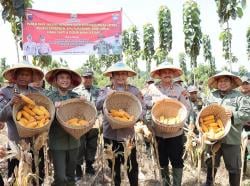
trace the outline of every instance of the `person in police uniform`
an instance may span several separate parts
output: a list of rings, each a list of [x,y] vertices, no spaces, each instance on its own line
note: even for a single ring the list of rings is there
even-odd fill
[[[93,167],[93,164],[95,160],[95,157],[97,149],[98,131],[98,126],[94,127],[88,132],[80,138],[81,144],[80,148],[79,149],[78,159],[76,171],[76,179],[79,180],[83,175],[81,166],[83,163],[83,159],[85,159],[86,165],[86,169],[85,169],[87,174],[94,175],[95,171]],[[75,92],[82,96],[88,101],[92,102],[95,105],[96,100],[99,94],[99,88],[93,85],[94,75],[93,71],[89,69],[86,69],[82,76],[82,85],[74,89]]]
[[[131,93],[137,97],[141,102],[143,101],[141,93],[139,89],[132,85],[128,84],[127,79],[136,75],[136,73],[127,65],[120,61],[114,64],[105,71],[103,76],[112,77],[112,86],[107,86],[101,90],[96,102],[96,106],[98,110],[103,110],[103,104],[108,95],[109,95],[115,91],[126,91]],[[108,144],[112,144],[112,150],[117,153],[115,160],[114,170],[115,174],[114,179],[115,186],[119,186],[121,183],[121,166],[124,162],[124,154],[123,156],[124,149],[122,143],[126,138],[130,138],[134,139],[135,134],[134,127],[130,128],[116,129],[112,129],[111,126],[105,117],[103,119],[103,128],[104,144],[106,148]],[[127,164],[128,168],[127,172],[130,185],[134,186],[138,186],[138,165],[136,157],[136,147],[133,147],[129,156]],[[112,168],[112,163],[113,162],[109,161],[109,167]],[[142,113],[141,119],[143,118],[144,112]],[[143,103],[142,103],[143,111],[144,109]]]
[[[217,89],[208,96],[208,104],[216,103],[222,105],[226,110],[227,117],[230,119],[231,124],[231,128],[228,134],[220,141],[221,145],[215,156],[215,162],[214,171],[215,175],[218,167],[219,167],[221,156],[223,157],[226,168],[229,173],[229,182],[230,186],[240,186],[241,160],[241,134],[244,122],[249,119],[250,113],[250,100],[242,96],[239,91],[233,90],[238,87],[242,84],[241,79],[237,76],[227,71],[223,71],[213,76],[208,79],[208,85],[210,89]],[[206,186],[210,186],[213,185],[212,168],[212,159],[210,158],[206,161],[207,165],[207,173]]]
[[[22,101],[19,95],[17,94],[21,93],[23,94],[36,92],[38,91],[28,85],[28,84],[34,81],[40,81],[44,76],[43,72],[38,68],[31,65],[27,61],[23,61],[23,62],[18,64],[13,67],[8,69],[3,72],[3,77],[11,83],[7,86],[0,89],[0,122],[2,126],[6,121],[8,130],[8,136],[9,140],[15,142],[17,145],[21,139],[19,135],[14,121],[12,117],[12,111],[13,105]],[[8,177],[11,177],[13,173],[15,166],[17,166],[19,162],[18,160],[14,158],[8,161]]]
[[[169,168],[168,168],[170,160],[172,167],[173,182],[172,186],[179,186],[181,185],[183,169],[184,165],[182,156],[183,156],[184,143],[183,142],[183,129],[181,129],[175,133],[164,133],[159,131],[154,128],[156,139],[158,143],[158,148],[159,160],[161,168],[161,172],[163,180],[164,185],[170,185]],[[151,109],[154,103],[159,100],[166,98],[170,98],[178,100],[184,104],[189,112],[191,107],[187,96],[186,95],[186,90],[178,84],[173,83],[173,79],[182,75],[182,70],[172,65],[167,62],[164,62],[150,72],[150,76],[155,79],[160,79],[160,81],[156,83],[149,86],[149,92],[144,97],[146,104],[148,109]]]
[[[48,143],[52,158],[54,170],[54,179],[53,186],[66,186],[75,185],[75,172],[77,160],[78,149],[80,145],[80,140],[76,139],[66,132],[60,125],[55,117],[50,128],[49,134],[49,138]],[[60,107],[60,103],[65,100],[78,97],[80,96],[76,93],[71,90],[81,84],[81,78],[79,74],[71,70],[63,68],[57,68],[59,69],[54,69],[46,73],[45,78],[48,83],[52,85],[56,89],[47,93],[47,95],[52,101],[55,105],[56,108]]]

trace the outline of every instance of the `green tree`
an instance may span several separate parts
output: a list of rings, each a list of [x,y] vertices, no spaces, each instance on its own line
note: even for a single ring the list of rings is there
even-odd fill
[[[223,50],[223,56],[229,65],[229,68],[231,72],[232,70],[232,63],[236,63],[238,61],[237,57],[233,55],[232,50],[232,36],[229,24],[230,19],[234,20],[237,18],[241,18],[243,15],[243,10],[246,6],[246,0],[215,0],[217,7],[217,11],[219,18],[219,23],[222,25],[220,26],[225,28],[221,33],[219,38],[222,42]]]
[[[166,59],[166,53],[163,49],[159,48],[157,48],[154,54],[153,58],[156,62],[156,65],[158,65],[165,61]]]
[[[149,23],[144,25],[143,26],[143,39],[144,45],[142,55],[142,59],[146,60],[146,66],[147,72],[150,72],[151,70],[151,62],[154,56],[155,51],[154,48],[154,35],[155,31],[153,25]]]
[[[45,55],[43,56],[34,56],[32,60],[33,65],[38,66],[42,68],[47,68],[51,65],[52,61],[52,56],[50,55]]]
[[[133,70],[138,71],[139,71],[138,67],[137,66],[138,58],[140,57],[141,53],[141,49],[139,40],[139,36],[137,27],[134,25],[133,25],[127,30],[123,31],[123,35],[122,42],[123,40],[122,46],[123,44],[123,51],[125,55],[125,60],[126,62]]]
[[[6,63],[6,58],[1,58],[0,61],[0,73],[1,75],[4,71],[5,70],[11,67]],[[0,76],[0,81],[1,83],[5,81],[4,80],[3,76]]]
[[[197,82],[195,83],[200,84],[207,84],[207,81],[210,76],[209,73],[210,75],[210,66],[205,64],[199,64],[197,68],[194,71]]]
[[[201,41],[202,39],[202,34],[200,24],[201,21],[199,15],[200,17],[200,12],[198,6],[196,2],[192,0],[188,0],[187,2],[186,0],[183,6],[183,24],[185,39],[184,44],[186,53],[190,58],[192,74],[192,81],[195,82],[195,77],[193,71],[197,66],[197,57],[199,54]]]
[[[187,70],[186,59],[185,53],[179,53],[179,61],[180,67],[182,70],[184,74],[185,78],[185,80],[187,80],[188,72]]]
[[[171,15],[170,11],[167,6],[161,6],[159,10],[158,17],[158,21],[159,29],[158,27],[159,35],[159,47],[162,53],[163,52],[166,57],[171,50],[172,48],[172,30],[171,19]]]
[[[0,2],[3,8],[2,14],[2,18],[4,21],[8,21],[11,25],[11,30],[14,36],[15,43],[18,61],[20,63],[18,46],[22,39],[22,29],[21,27],[22,23],[22,19],[23,21],[25,17],[24,14],[24,10],[27,8],[31,8],[32,6],[32,0],[0,0]]]
[[[250,60],[250,27],[248,27],[246,36],[247,40],[247,52],[248,60]]]
[[[210,71],[209,75],[211,76],[215,74],[216,69],[214,68],[216,68],[215,65],[215,59],[212,55],[211,48],[211,43],[210,39],[208,35],[203,35],[202,39],[203,51],[204,60],[207,62],[209,62],[210,67]]]
[[[242,77],[247,75],[248,71],[246,67],[244,66],[240,66],[238,72],[239,72],[239,76]]]

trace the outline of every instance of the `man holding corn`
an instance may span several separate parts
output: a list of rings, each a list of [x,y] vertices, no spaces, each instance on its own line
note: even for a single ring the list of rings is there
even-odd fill
[[[101,90],[96,102],[96,106],[98,110],[103,110],[103,104],[106,98],[111,94],[116,91],[123,91],[132,93],[134,95],[142,102],[142,95],[139,89],[127,83],[128,77],[132,77],[137,74],[128,66],[122,62],[118,62],[109,67],[105,73],[104,71],[104,76],[111,77],[112,85],[108,86]],[[124,140],[128,138],[132,138],[132,143],[133,143],[135,132],[134,127],[118,129],[113,129],[105,116],[103,119],[103,132],[105,148],[110,145],[112,145],[112,149],[116,154],[114,168],[114,174],[115,172],[114,180],[115,186],[121,186],[121,165],[124,164],[124,149],[123,144]],[[127,172],[130,185],[134,186],[138,186],[138,165],[136,157],[136,148],[133,144],[132,147],[131,152],[128,158],[129,161],[127,162],[128,170]],[[109,162],[109,166],[111,169],[112,165],[111,159]]]
[[[166,133],[156,129],[154,130],[158,144],[159,161],[161,168],[161,172],[163,180],[164,186],[167,186],[171,185],[170,182],[169,170],[168,165],[170,160],[172,166],[173,180],[173,186],[181,186],[182,176],[184,164],[183,163],[183,157],[182,159],[184,146],[183,137],[183,128],[174,133]],[[172,65],[167,62],[164,62],[153,70],[151,71],[150,76],[155,79],[160,79],[160,81],[156,83],[149,86],[149,91],[144,98],[148,109],[151,109],[155,102],[166,98],[170,98],[178,100],[184,104],[189,112],[191,107],[188,99],[186,90],[178,84],[173,82],[173,78],[179,77],[183,73],[181,69]]]
[[[79,149],[78,160],[76,170],[76,178],[79,179],[83,176],[81,165],[83,164],[83,158],[85,158],[86,166],[86,173],[92,175],[96,174],[95,173],[95,169],[94,171],[93,165],[95,158],[97,148],[98,130],[97,126],[95,127],[94,127],[88,132],[84,135],[81,137],[80,142],[81,140],[81,145]],[[95,103],[99,94],[99,88],[93,85],[94,75],[93,71],[89,69],[86,69],[82,76],[82,85],[73,90],[76,92],[81,96],[83,96],[86,100],[92,102],[95,106]]]
[[[215,89],[208,98],[208,104],[215,103],[222,105],[226,110],[227,117],[229,118],[229,122],[231,122],[231,128],[228,134],[219,142],[220,144],[218,151],[216,153],[215,157],[214,176],[220,163],[221,156],[223,156],[226,168],[229,173],[229,182],[230,186],[240,186],[241,160],[241,134],[244,121],[249,120],[250,112],[250,101],[244,98],[235,88],[239,87],[242,83],[241,79],[235,75],[227,71],[223,71],[213,76],[208,79],[208,85],[210,89]],[[207,164],[207,173],[206,186],[213,186],[214,180],[212,173],[213,173],[212,160],[210,157],[206,162]]]
[[[5,87],[0,90],[0,121],[1,123],[6,122],[7,124],[8,132],[8,136],[9,140],[13,141],[18,144],[20,139],[15,123],[12,117],[12,113],[13,105],[17,103],[22,101],[20,96],[17,94],[21,93],[24,94],[36,92],[38,91],[28,85],[30,84],[29,83],[36,81],[40,81],[43,79],[44,75],[42,71],[38,68],[31,65],[27,62],[23,62],[16,65],[15,66],[8,69],[3,72],[3,77],[10,82],[11,82],[11,84]],[[17,159],[13,159],[8,161],[8,178],[9,176],[10,178],[13,173],[15,166],[17,166],[19,161]]]
[[[68,186],[75,185],[75,171],[77,160],[78,149],[80,145],[80,140],[76,139],[66,132],[61,126],[56,118],[55,118],[50,128],[49,135],[49,146],[52,157],[54,170],[54,179],[53,186]],[[52,101],[55,105],[56,108],[59,108],[61,104],[61,101],[78,97],[80,96],[76,93],[71,90],[81,84],[81,78],[79,74],[71,70],[64,68],[58,68],[50,71],[46,73],[45,78],[47,82],[56,89],[52,91],[47,94],[47,95]]]

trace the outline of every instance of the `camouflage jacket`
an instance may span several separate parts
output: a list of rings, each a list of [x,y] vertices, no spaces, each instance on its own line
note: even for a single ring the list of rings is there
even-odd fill
[[[95,104],[96,101],[100,91],[100,89],[95,86],[91,86],[91,88],[89,89],[87,89],[82,85],[78,87],[73,90],[81,96],[84,96],[86,99],[94,104]]]
[[[55,117],[50,128],[49,135],[49,148],[53,150],[68,150],[72,149],[77,148],[81,145],[80,144],[79,140],[76,139],[67,133],[60,125],[56,118],[57,117]],[[79,97],[80,96],[76,93],[72,91],[68,91],[67,95],[63,96],[60,95],[58,90],[53,90],[55,91],[48,92],[47,95],[52,101],[53,103],[62,101],[73,98]]]
[[[229,132],[226,137],[222,140],[222,143],[228,144],[239,145],[241,144],[241,134],[243,126],[243,123],[247,121],[248,118],[249,120],[250,114],[250,100],[243,96],[242,96],[240,92],[233,90],[231,91],[223,97],[221,95],[219,90],[215,90],[208,98],[208,102],[209,104],[213,103],[217,103],[228,109],[232,111],[233,115],[231,118],[231,128]]]
[[[8,138],[12,141],[16,141],[14,142],[18,143],[20,139],[16,126],[12,117],[12,107],[10,103],[11,100],[13,96],[15,90],[20,93],[25,93],[23,94],[38,92],[37,90],[29,86],[28,85],[28,89],[24,91],[19,90],[16,84],[13,84],[2,88],[0,91],[0,121],[5,122],[7,123],[8,133]]]

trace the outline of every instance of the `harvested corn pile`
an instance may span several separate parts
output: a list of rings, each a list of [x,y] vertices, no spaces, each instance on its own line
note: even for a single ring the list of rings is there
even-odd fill
[[[36,103],[32,100],[26,96],[25,96],[21,94],[20,95],[25,104],[22,109],[17,112],[16,119],[19,124],[27,128],[39,128],[44,126],[49,122],[50,118],[50,114],[47,109],[43,106],[36,105]]]
[[[221,119],[215,119],[217,118],[213,115],[208,115],[210,116],[207,116],[200,118],[200,125],[203,133],[205,133],[209,138],[213,139],[217,139],[224,135],[225,132],[223,123],[222,123]]]
[[[173,125],[179,123],[180,123],[180,118],[178,116],[174,117],[166,117],[162,115],[158,120],[160,123],[168,125]]]
[[[117,120],[122,121],[129,122],[127,121],[132,121],[134,120],[134,116],[129,114],[125,111],[122,109],[117,110],[115,109],[111,109],[109,112],[112,117]]]
[[[69,125],[74,126],[83,126],[88,124],[88,121],[84,120],[85,119],[81,119],[74,117],[76,118],[72,118],[65,122]]]

